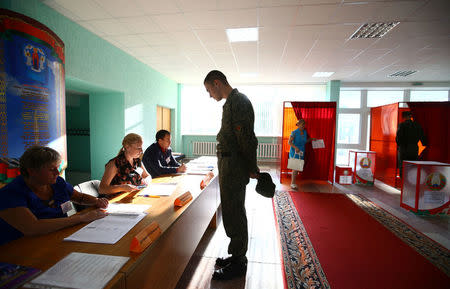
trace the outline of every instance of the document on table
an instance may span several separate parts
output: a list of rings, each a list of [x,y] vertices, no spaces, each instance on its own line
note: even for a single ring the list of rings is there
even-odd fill
[[[83,289],[87,288],[94,289],[103,289],[124,264],[128,261],[129,257],[115,256],[72,252],[49,269],[30,282],[23,286],[27,288],[70,288]]]
[[[152,206],[150,205],[138,204],[118,203],[110,203],[106,209],[107,213],[110,215],[138,215],[145,212],[147,210]]]
[[[138,196],[170,196],[175,190],[177,186],[177,184],[171,183],[151,183],[148,187],[138,193]]]
[[[318,139],[314,141],[312,141],[312,148],[314,149],[325,148],[325,145],[323,139]]]
[[[95,243],[114,244],[118,241],[141,220],[147,215],[141,213],[140,214],[118,215],[108,215],[102,219],[98,219],[88,224],[73,234],[63,240],[67,241],[90,242]]]

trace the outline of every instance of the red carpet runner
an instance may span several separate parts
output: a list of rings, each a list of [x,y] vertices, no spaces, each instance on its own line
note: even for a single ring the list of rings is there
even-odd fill
[[[279,228],[287,288],[375,289],[430,288],[444,288],[450,284],[450,254],[448,250],[413,229],[360,195],[326,194],[327,193],[278,192],[273,202]]]

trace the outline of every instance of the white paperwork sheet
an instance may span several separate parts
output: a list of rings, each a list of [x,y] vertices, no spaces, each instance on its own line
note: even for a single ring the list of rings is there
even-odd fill
[[[129,257],[115,256],[72,252],[49,269],[30,282],[23,286],[27,288],[54,288],[99,289],[104,288],[106,284],[110,281],[123,265],[128,261]]]
[[[324,140],[322,139],[316,139],[318,140],[312,141],[312,148],[314,149],[325,148]]]
[[[144,212],[151,207],[151,205],[139,204],[118,203],[110,203],[106,209],[107,213],[110,215],[138,215],[142,213],[146,213]]]
[[[138,196],[170,196],[175,190],[178,184],[174,183],[152,183],[144,189],[139,192]]]
[[[102,219],[98,219],[88,224],[73,234],[63,240],[67,241],[90,242],[95,243],[114,244],[118,241],[141,220],[147,215],[142,213],[141,214],[119,215],[108,215]]]

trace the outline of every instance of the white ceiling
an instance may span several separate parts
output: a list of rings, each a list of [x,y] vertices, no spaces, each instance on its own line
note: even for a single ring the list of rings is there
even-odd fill
[[[432,81],[450,81],[450,0],[401,1],[395,0],[215,0],[40,0],[46,4],[151,67],[179,83],[201,83],[209,70],[218,69],[224,72],[233,83],[290,83],[323,82],[334,79],[349,82]],[[364,22],[401,21],[398,25],[381,39],[348,39]],[[259,42],[228,43],[225,28],[239,28],[259,26]],[[387,76],[401,70],[417,70],[418,72],[407,77],[393,78]],[[318,71],[336,72],[328,78],[313,78],[312,74]],[[258,77],[244,77],[240,74],[257,73]]]

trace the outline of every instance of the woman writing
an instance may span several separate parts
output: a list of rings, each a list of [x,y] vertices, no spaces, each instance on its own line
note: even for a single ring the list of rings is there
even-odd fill
[[[301,119],[295,124],[298,128],[291,133],[289,140],[289,145],[291,146],[289,154],[289,158],[295,158],[304,160],[305,152],[305,145],[309,142],[316,139],[309,138],[306,130],[305,129],[305,119]],[[296,183],[296,179],[299,171],[293,170],[292,169],[291,188],[297,191],[298,187]]]
[[[101,194],[112,194],[120,192],[130,192],[138,190],[147,185],[147,184],[151,179],[151,177],[145,168],[142,164],[140,157],[143,151],[142,147],[143,143],[141,136],[134,133],[130,133],[124,137],[121,148],[117,156],[109,161],[105,166],[105,171],[101,181],[99,189]]]
[[[0,245],[24,236],[42,235],[48,233],[83,222],[89,222],[103,217],[107,214],[101,209],[108,207],[108,201],[103,198],[97,198],[74,190],[72,186],[59,176],[60,173],[58,169],[61,163],[61,158],[58,152],[49,147],[33,146],[25,151],[20,160],[20,169],[21,175],[16,178],[9,184],[0,190],[0,237]],[[99,208],[82,214],[68,215],[72,208],[70,201],[83,205],[93,206]]]

